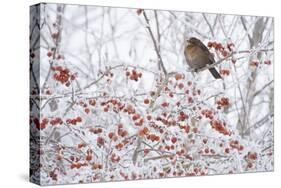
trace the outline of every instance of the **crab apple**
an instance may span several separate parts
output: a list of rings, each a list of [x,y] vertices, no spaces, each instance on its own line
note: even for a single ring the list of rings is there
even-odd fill
[[[208,47],[211,48],[212,48],[213,44],[213,42],[209,41],[207,44]]]
[[[146,148],[143,150],[144,154],[148,154],[150,150]]]
[[[149,99],[144,99],[144,104],[149,104],[150,100],[149,102]]]
[[[80,143],[79,145],[78,143],[78,147],[77,145],[78,149],[84,148],[82,147],[86,147],[86,144],[84,143]]]
[[[188,103],[193,103],[194,102],[192,97],[188,97]]]
[[[221,52],[221,53],[223,57],[227,57],[228,56],[228,52],[224,50],[224,51]]]
[[[184,88],[184,84],[183,83],[179,83],[178,87],[180,88],[178,89],[183,89]]]
[[[178,80],[176,81],[183,79],[183,78],[182,74],[178,73],[176,73],[175,76],[175,80]]]
[[[169,103],[168,102],[164,102],[160,105],[163,107],[164,107],[164,108],[169,106]]]
[[[92,159],[92,155],[87,155],[86,158],[87,161],[91,161]]]
[[[248,162],[247,164],[247,168],[252,168],[253,167],[253,163],[252,162]]]
[[[134,121],[138,120],[140,117],[140,115],[138,114],[134,114],[132,118]]]
[[[185,128],[185,132],[188,134],[190,131],[190,126],[188,124]]]
[[[48,57],[51,57],[53,53],[50,51],[48,51],[47,54]]]
[[[127,136],[128,134],[129,133],[125,130],[126,131],[122,131],[120,136],[123,137]]]
[[[59,35],[58,31],[57,33],[52,33],[52,35],[51,35],[53,39],[58,39]]]
[[[79,115],[76,119],[77,122],[82,122],[82,119]]]
[[[254,160],[258,159],[257,158],[257,153],[253,152],[248,152],[248,155],[247,155],[249,159]]]
[[[205,145],[208,141],[208,139],[204,138],[203,141],[203,142]]]
[[[222,75],[228,76],[230,73],[231,72],[227,69],[221,69],[220,72],[221,76]]]
[[[144,9],[137,9],[136,13],[137,11],[137,15],[138,15],[142,14],[143,10]]]
[[[113,138],[114,134],[115,133],[111,132],[109,134],[108,132],[108,136],[111,140]]]
[[[94,170],[99,169],[99,165],[100,166],[98,163],[94,163],[92,166],[93,171]]]
[[[84,111],[87,115],[90,111],[90,109],[89,108],[85,108]]]
[[[271,61],[270,60],[266,60],[265,59],[264,64],[269,65],[271,64]]]
[[[244,148],[244,146],[242,145],[241,146],[240,144],[239,149],[241,152]]]
[[[98,137],[97,139],[97,143],[100,145],[104,145],[105,141],[102,137]]]
[[[172,137],[171,140],[172,143],[176,143],[177,142],[177,138],[176,137]]]

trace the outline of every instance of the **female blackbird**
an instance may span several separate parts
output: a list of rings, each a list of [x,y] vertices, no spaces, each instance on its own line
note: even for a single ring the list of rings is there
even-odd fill
[[[189,42],[185,48],[184,53],[187,63],[191,68],[196,70],[204,67],[209,64],[213,64],[215,61],[213,56],[205,45],[198,39],[194,37],[193,37],[186,41]],[[219,79],[223,78],[221,76],[214,67],[210,68],[209,69],[209,70],[215,79]]]

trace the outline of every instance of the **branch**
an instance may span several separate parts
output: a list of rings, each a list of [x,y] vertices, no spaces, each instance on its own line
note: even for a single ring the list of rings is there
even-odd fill
[[[149,22],[149,20],[144,10],[143,13],[147,26],[146,27],[148,30],[154,45],[155,50],[158,58],[158,60],[163,71],[166,76],[167,72],[165,67],[161,56],[158,47],[157,49],[157,44],[154,36],[153,35]]]
[[[266,84],[259,90],[254,93],[252,97],[254,98],[255,97],[261,93],[266,87],[270,86],[273,82],[273,80],[272,80]]]
[[[212,68],[226,60],[231,57],[235,54],[250,53],[254,52],[251,50],[242,50],[240,51],[236,51],[231,53],[227,56],[222,59],[221,59],[214,63],[209,65],[206,65],[206,66],[199,69],[196,69],[197,70],[193,69],[191,69],[191,72],[195,72],[199,72],[207,69]],[[264,52],[273,51],[274,49],[272,48],[270,49],[261,49],[256,52]]]

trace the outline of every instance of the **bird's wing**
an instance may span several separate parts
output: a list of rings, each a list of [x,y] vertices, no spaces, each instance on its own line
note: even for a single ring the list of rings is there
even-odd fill
[[[198,45],[205,54],[206,54],[209,59],[211,63],[210,64],[214,63],[215,61],[214,57],[213,56],[210,52],[208,48],[200,41],[198,44]]]

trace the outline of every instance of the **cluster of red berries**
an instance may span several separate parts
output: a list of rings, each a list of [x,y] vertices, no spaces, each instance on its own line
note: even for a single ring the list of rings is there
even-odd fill
[[[95,134],[99,134],[102,133],[102,128],[90,128],[89,131]]]
[[[153,142],[156,141],[158,141],[160,140],[160,137],[154,134],[150,134],[145,137]]]
[[[74,80],[76,79],[76,75],[75,74],[71,74],[69,69],[68,68],[64,68],[61,66],[53,66],[52,65],[51,70],[55,72],[53,76],[54,79],[62,84],[66,84],[64,85],[69,86],[70,84],[70,80]]]
[[[248,152],[247,157],[248,159],[252,160],[256,160],[257,158],[257,153],[255,152]]]
[[[249,153],[245,156],[247,163],[247,168],[253,168],[254,164],[253,163],[255,159],[256,161],[257,157],[257,153],[253,152],[247,152]]]
[[[220,71],[219,71],[221,75],[228,76],[230,74],[230,70],[228,69],[220,69]]]
[[[102,102],[101,105],[102,107],[103,105],[103,110],[104,112],[108,112],[111,105],[113,107],[113,111],[117,113],[119,110],[123,110],[125,106],[125,105],[115,99],[110,99],[110,100]]]
[[[96,163],[95,162],[92,166],[92,168],[93,170],[102,169],[102,164]]]
[[[93,151],[90,149],[88,149],[87,152],[85,159],[87,161],[91,161],[93,157]]]
[[[128,104],[124,109],[122,108],[124,112],[130,114],[128,115],[133,114],[135,113],[135,110],[133,106],[129,104]]]
[[[49,174],[50,178],[55,181],[59,180],[58,179],[58,175],[55,171],[57,170],[55,169],[49,172]]]
[[[224,47],[221,43],[217,42],[213,42],[212,41],[208,42],[207,46],[210,48],[214,48],[215,50],[220,52],[220,53],[223,57],[227,57],[229,54],[229,52],[232,52],[234,47],[234,44],[233,43],[229,43],[225,46]]]
[[[211,149],[207,147],[206,148],[205,147],[203,151],[202,149],[199,153],[202,154],[203,153],[207,154],[211,153],[213,156],[215,154],[215,150],[213,149]]]
[[[186,115],[182,110],[179,114],[178,119],[180,121],[184,121],[184,120],[188,119],[188,115]]]
[[[50,121],[51,126],[52,125],[56,125],[64,123],[63,122],[61,118],[60,117],[56,117],[54,118]]]
[[[244,146],[238,143],[240,142],[237,140],[231,140],[229,143],[230,147],[234,149],[238,149],[236,150],[241,151],[244,149]]]
[[[230,105],[230,103],[229,98],[225,97],[220,98],[217,102],[216,102],[218,106],[218,109],[222,108],[220,107],[225,107]]]
[[[120,143],[119,143],[115,145],[115,149],[116,149],[120,151],[124,146],[124,144]]]
[[[212,111],[207,109],[203,109],[201,112],[202,115],[211,120],[214,118],[213,112]]]
[[[36,128],[40,130],[45,129],[47,124],[49,123],[49,120],[47,118],[43,118],[41,122],[40,122],[38,118],[34,118],[33,120],[33,124],[34,123]]]
[[[225,122],[222,122],[218,120],[213,120],[209,123],[211,123],[211,127],[220,133],[224,135],[228,135],[229,136],[231,135],[229,131],[227,130],[225,126],[226,126]]]
[[[81,169],[79,168],[83,167],[87,166],[87,163],[83,163],[77,162],[79,163],[73,163],[70,165],[70,169],[75,169],[73,168]]]
[[[123,125],[124,124],[120,123],[117,125],[118,129],[117,132],[118,136],[124,137],[128,135],[128,131],[124,130]]]
[[[71,119],[67,119],[66,122],[68,124],[76,125],[77,123],[81,123],[82,121],[82,119],[79,115],[78,117]]]
[[[140,114],[135,113],[134,115],[133,113],[132,119],[134,122],[136,126],[142,126],[144,122],[144,118],[141,118]]]
[[[253,60],[249,62],[249,65],[253,67],[259,67],[257,66],[261,63],[260,62],[256,60]],[[269,60],[265,60],[263,63],[266,65],[271,65],[271,61]]]
[[[142,76],[142,73],[141,72],[137,72],[136,69],[134,69],[130,72],[131,71],[126,71],[126,76],[131,80],[138,81],[138,78],[139,80]]]
[[[183,129],[185,132],[186,133],[188,134],[190,131],[190,126],[188,125],[187,125],[180,126],[180,129]]]
[[[138,133],[139,136],[142,137],[146,135],[148,135],[149,131],[150,130],[146,127],[145,127],[141,129],[140,129]]]

